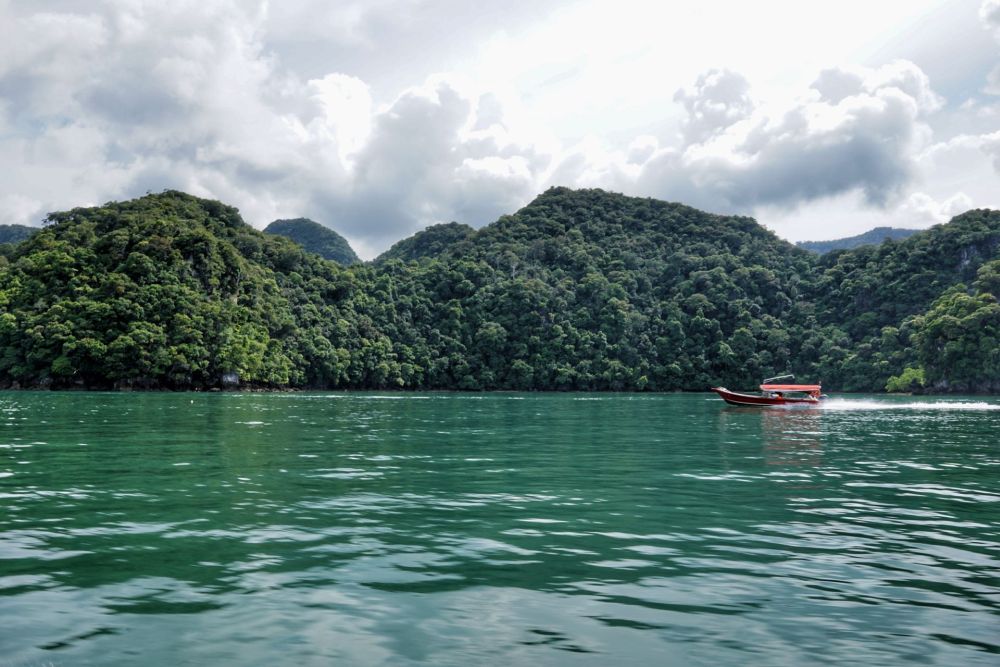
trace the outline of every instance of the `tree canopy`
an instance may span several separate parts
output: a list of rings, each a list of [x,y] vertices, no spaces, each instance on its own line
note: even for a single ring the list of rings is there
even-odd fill
[[[748,217],[712,215],[683,205],[592,190],[552,188],[519,211],[477,231],[456,223],[436,226],[403,241],[372,264],[337,265],[284,238],[253,230],[232,207],[173,191],[50,215],[44,229],[15,247],[0,269],[0,384],[24,386],[210,388],[235,373],[242,384],[270,387],[663,391],[754,386],[762,376],[791,371],[834,390],[883,390],[892,377],[895,387],[994,392],[1000,384],[996,336],[1000,212],[977,210],[903,240],[818,256],[783,241]]]
[[[425,258],[434,258],[440,256],[447,250],[472,236],[475,230],[470,226],[455,222],[449,222],[430,226],[394,244],[391,248],[380,255],[374,260],[375,264],[380,265],[392,259],[408,262]]]
[[[275,220],[264,229],[265,233],[282,236],[292,240],[299,244],[308,251],[316,254],[345,266],[357,263],[361,261],[346,239],[334,230],[306,218]]]

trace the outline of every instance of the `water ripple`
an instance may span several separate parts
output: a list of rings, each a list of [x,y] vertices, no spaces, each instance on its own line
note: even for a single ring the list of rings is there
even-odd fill
[[[8,415],[0,448],[0,586],[0,655],[13,664],[290,664],[592,664],[765,665],[858,664],[995,665],[1000,652],[995,622],[1000,610],[1000,520],[997,515],[1000,415],[992,401],[876,398],[829,402],[822,411],[732,410],[700,396],[381,394],[45,394],[0,398],[0,411]]]

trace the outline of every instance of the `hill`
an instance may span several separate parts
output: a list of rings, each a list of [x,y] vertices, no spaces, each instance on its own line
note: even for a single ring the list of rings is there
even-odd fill
[[[481,229],[460,244],[447,248],[439,258],[405,268],[387,265],[385,280],[392,280],[399,318],[408,325],[386,333],[393,340],[431,341],[436,349],[421,380],[433,388],[577,389],[581,390],[702,389],[716,377],[732,383],[749,382],[765,367],[786,367],[788,349],[779,332],[813,266],[811,256],[772,234],[749,218],[716,216],[681,205],[590,190],[552,188],[519,211]]]
[[[47,226],[17,246],[0,275],[0,385],[65,387],[129,387],[197,389],[232,383],[266,386],[335,386],[349,378],[347,366],[364,335],[354,327],[362,319],[337,308],[354,290],[354,278],[337,265],[310,254],[288,239],[260,233],[244,223],[234,207],[170,191],[125,202],[50,214]],[[368,344],[382,344],[380,337],[365,332]],[[362,385],[369,381],[360,369],[353,382]],[[341,341],[337,348],[330,344],[331,338]]]
[[[397,242],[374,260],[374,264],[383,264],[393,258],[405,262],[413,261],[421,259],[438,257],[451,247],[464,241],[474,234],[475,230],[470,226],[455,222],[449,222],[430,226],[418,232],[412,236]]]
[[[824,254],[836,250],[851,249],[866,245],[879,244],[887,239],[896,240],[902,240],[919,232],[921,230],[887,227],[877,227],[862,234],[846,238],[824,241],[805,241],[796,243],[798,247],[820,254]]]
[[[712,215],[683,205],[592,190],[552,188],[522,209],[477,231],[446,225],[403,247],[406,252],[376,264],[339,265],[308,252],[288,239],[254,230],[230,206],[173,192],[50,215],[48,226],[14,248],[6,264],[0,262],[0,385],[202,389],[235,383],[265,387],[571,390],[703,390],[710,385],[753,386],[763,376],[793,370],[803,379],[822,380],[828,390],[932,387],[944,391],[1000,391],[1000,305],[1000,212],[976,210],[902,241],[815,255],[783,241],[748,217]]]
[[[16,224],[5,224],[0,226],[0,244],[10,244],[17,243],[27,238],[39,230],[39,228]]]
[[[296,242],[308,251],[316,254],[345,266],[361,262],[346,239],[333,230],[306,218],[296,219],[275,220],[264,229],[265,233],[286,237]]]
[[[949,222],[915,234],[902,241],[890,241],[846,251],[835,251],[820,257],[807,297],[813,302],[813,314],[818,324],[826,328],[826,338],[842,342],[826,349],[828,359],[819,363],[818,371],[824,379],[848,390],[866,391],[880,389],[891,376],[901,373],[905,366],[928,363],[929,356],[918,359],[912,338],[916,333],[917,316],[931,309],[939,298],[955,289],[972,291],[982,269],[988,272],[996,268],[995,260],[1000,259],[1000,212],[982,209],[965,212]],[[1000,377],[987,370],[996,365],[1000,341],[989,323],[984,321],[976,336],[985,347],[983,351],[970,352],[967,360],[980,368],[981,372],[952,377],[946,369],[940,379],[948,386],[962,386],[969,390],[983,390]],[[799,359],[810,359],[812,350],[802,349]],[[999,293],[994,289],[990,293],[995,298]]]

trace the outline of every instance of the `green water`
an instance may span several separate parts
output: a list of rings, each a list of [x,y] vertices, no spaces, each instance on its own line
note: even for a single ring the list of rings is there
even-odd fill
[[[209,394],[0,393],[0,665],[814,665],[1000,665],[1000,403],[995,399],[857,399],[830,402],[823,410],[730,408],[707,395],[405,394]]]

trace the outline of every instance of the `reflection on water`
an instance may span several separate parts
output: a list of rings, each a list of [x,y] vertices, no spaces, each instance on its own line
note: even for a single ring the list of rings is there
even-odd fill
[[[872,410],[860,405],[894,399],[862,399],[854,409],[735,409],[703,395],[327,394],[222,395],[0,393],[0,655],[11,664],[192,665],[217,664],[595,664],[759,665],[858,664],[996,665],[1000,650],[996,632],[1000,486],[996,442],[1000,413],[990,408]]]
[[[772,466],[814,467],[822,464],[823,434],[823,412],[814,408],[773,408],[747,407],[726,405],[719,408],[718,419],[721,431],[732,436],[739,442],[748,437],[755,437],[762,445],[764,462]]]
[[[822,425],[823,413],[819,410],[806,408],[802,409],[761,410],[761,427],[765,459],[770,466],[816,467],[822,464]]]

